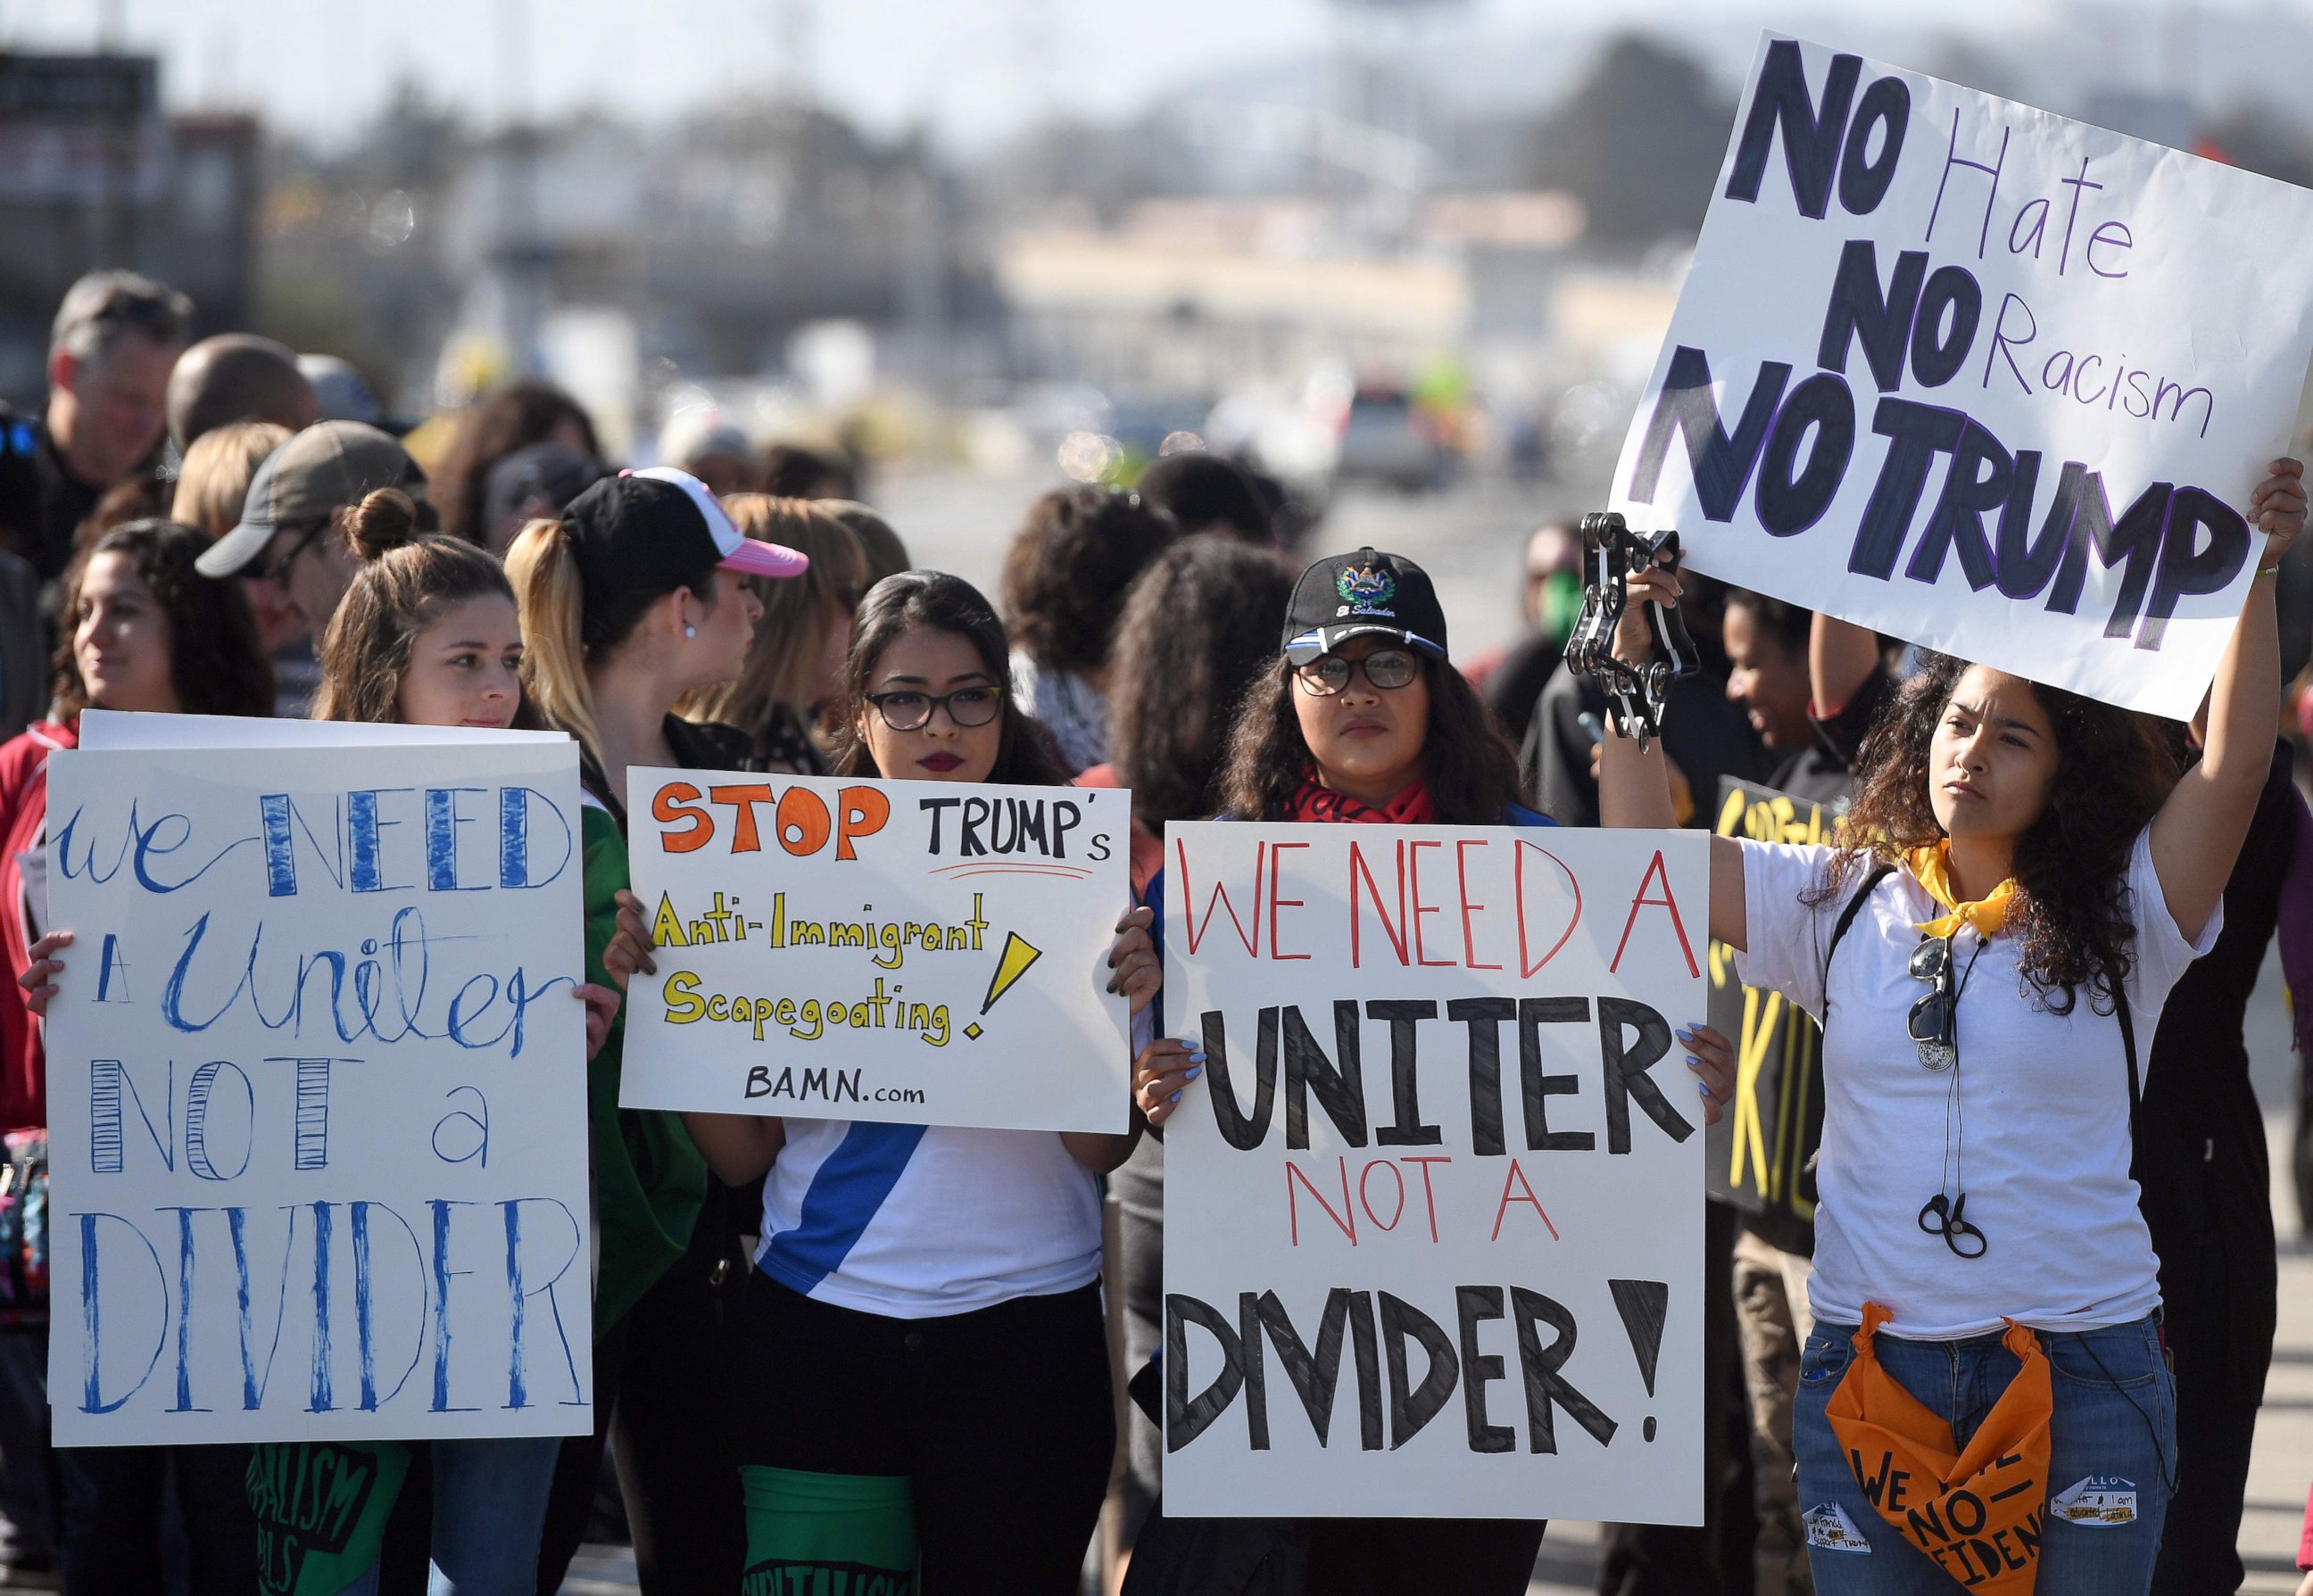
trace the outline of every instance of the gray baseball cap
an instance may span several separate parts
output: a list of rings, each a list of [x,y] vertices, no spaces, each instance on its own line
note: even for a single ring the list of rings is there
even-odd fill
[[[206,577],[219,578],[247,574],[279,528],[323,520],[341,506],[355,504],[376,488],[397,487],[423,505],[427,499],[425,473],[395,438],[379,429],[359,422],[333,420],[318,423],[295,434],[262,462],[251,479],[239,523],[198,557],[196,566]]]

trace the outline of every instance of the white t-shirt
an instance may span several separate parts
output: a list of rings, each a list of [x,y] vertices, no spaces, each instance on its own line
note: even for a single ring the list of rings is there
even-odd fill
[[[1876,887],[1833,957],[1823,1048],[1825,1117],[1817,1171],[1816,1248],[1808,1296],[1817,1320],[1857,1324],[1868,1300],[1891,1310],[1890,1334],[1918,1339],[1954,1339],[1999,1329],[2005,1317],[2039,1329],[2078,1330],[2133,1321],[2158,1307],[2157,1264],[2133,1180],[2125,1057],[2117,1016],[2095,1013],[2084,990],[2067,1016],[2054,1013],[2020,981],[2012,939],[1960,931],[1954,943],[1954,972],[1968,971],[1957,1010],[1958,1100],[1946,1121],[1954,1072],[1924,1069],[1905,1026],[1911,1007],[1929,988],[1906,969],[1924,923],[1942,911],[1900,867]],[[1748,952],[1737,958],[1742,981],[1778,991],[1822,1020],[1824,952],[1860,873],[1838,899],[1810,908],[1800,897],[1821,881],[1834,848],[1743,842]],[[2192,943],[2170,916],[2150,856],[2149,829],[2136,838],[2126,873],[2134,960],[2125,986],[2142,1069],[2169,990],[2189,964],[2213,945],[2222,926],[2221,905]],[[1987,1238],[1984,1256],[1966,1260],[1917,1223],[1922,1206],[1939,1192],[1966,1195],[1966,1218]],[[1959,1157],[1957,1177],[1945,1173],[1948,1151]]]
[[[764,1183],[764,1230],[757,1266],[794,1291],[848,1309],[901,1319],[942,1318],[1023,1297],[1068,1292],[1098,1278],[1102,1222],[1098,1182],[1052,1132],[1001,1131],[787,1118],[787,1139]]]

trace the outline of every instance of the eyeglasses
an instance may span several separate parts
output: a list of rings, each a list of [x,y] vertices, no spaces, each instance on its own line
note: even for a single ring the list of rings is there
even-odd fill
[[[1296,671],[1295,674],[1303,690],[1313,696],[1334,696],[1347,688],[1354,674],[1361,672],[1372,688],[1384,691],[1399,689],[1410,684],[1421,671],[1420,659],[1410,650],[1384,647],[1355,662],[1335,653],[1327,653]]]
[[[977,685],[938,696],[907,690],[866,695],[868,702],[875,706],[886,726],[897,732],[910,732],[926,728],[936,711],[945,708],[954,726],[968,729],[987,725],[999,715],[1003,696],[1000,688]]]
[[[265,566],[260,574],[262,578],[277,587],[286,588],[288,574],[295,563],[320,538],[330,529],[332,521],[326,517],[311,525],[283,556]]]
[[[1930,983],[1930,989],[1913,1003],[1907,1015],[1907,1032],[1915,1044],[1922,1066],[1938,1072],[1950,1067],[1957,1060],[1957,995],[1953,983],[1951,943],[1947,938],[1927,937],[1912,952],[1907,966],[1911,978]]]

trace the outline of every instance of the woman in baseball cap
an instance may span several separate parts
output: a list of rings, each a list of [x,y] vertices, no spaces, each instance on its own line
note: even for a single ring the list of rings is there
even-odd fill
[[[1448,661],[1447,621],[1428,574],[1406,557],[1367,548],[1313,563],[1296,583],[1276,658],[1253,680],[1237,715],[1220,783],[1228,818],[1334,823],[1547,826],[1552,821],[1519,803],[1516,755],[1475,692]],[[1521,1596],[1527,1588],[1545,1525],[1534,1520],[1319,1519],[1307,1521],[1307,1587],[1312,1591],[1452,1590],[1463,1596]],[[1167,1038],[1151,1044],[1135,1074],[1135,1101],[1151,1127],[1162,1127],[1201,1074],[1202,1045]],[[1696,1065],[1706,1118],[1715,1120],[1731,1082],[1731,1052],[1710,1031],[1681,1031],[1711,1068]],[[1164,901],[1161,870],[1146,892],[1148,902]],[[1258,1538],[1272,1527],[1244,1521],[1240,1532]],[[1153,1520],[1151,1534],[1176,1534],[1169,1521]]]
[[[677,469],[655,468],[602,479],[576,496],[558,520],[532,522],[512,544],[506,567],[521,609],[525,694],[544,717],[580,742],[588,978],[604,981],[600,954],[615,930],[615,893],[628,885],[625,794],[629,766],[751,769],[752,739],[728,726],[684,721],[673,712],[684,695],[740,676],[762,607],[745,579],[796,577],[809,564],[796,550],[744,538],[704,484]],[[741,1272],[727,1199],[672,1114],[618,1108],[622,1038],[615,1031],[589,1065],[589,1103],[599,1246],[594,1329],[598,1414],[616,1414],[620,1474],[645,1581],[684,1591],[736,1588],[744,1544],[737,1459],[721,1441],[727,1392],[717,1388],[716,1290]],[[541,1534],[540,1589],[558,1589],[585,1529],[605,1437],[600,1433],[566,1442]]]

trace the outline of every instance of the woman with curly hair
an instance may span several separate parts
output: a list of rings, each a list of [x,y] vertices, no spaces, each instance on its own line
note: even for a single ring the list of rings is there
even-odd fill
[[[1050,492],[1035,501],[1007,553],[1002,574],[1002,596],[1014,648],[1011,668],[1019,706],[1049,729],[1071,775],[1099,764],[1107,758],[1109,656],[1113,635],[1132,582],[1179,534],[1172,519],[1138,494],[1088,485]]]
[[[2146,1592],[2176,1480],[2175,1388],[2160,1348],[2157,1265],[2129,1169],[2141,1045],[2149,1047],[2172,986],[2222,928],[2222,894],[2266,780],[2280,685],[2273,571],[2306,515],[2301,465],[2282,460],[2249,498],[2265,549],[2212,688],[2203,758],[2180,778],[2166,741],[2137,715],[1983,666],[1933,656],[1882,715],[1861,752],[1844,846],[1806,846],[1711,839],[1711,934],[1737,951],[1740,979],[1780,993],[1822,1020],[1825,1103],[1811,1302],[1817,1322],[1802,1355],[1793,1447],[1814,1577],[1822,1596],[1950,1591],[1953,1582],[2045,1596]],[[1612,734],[1603,748],[1602,803],[1609,825],[1668,826],[1671,798],[1660,752]],[[1631,604],[1616,644],[1625,659],[1648,653],[1644,604]],[[1675,600],[1678,579],[1661,567],[1629,580],[1632,598]]]
[[[46,924],[47,764],[56,751],[75,746],[83,710],[262,716],[273,706],[273,681],[239,583],[205,578],[195,566],[210,537],[192,528],[146,518],[110,529],[84,549],[66,574],[50,717],[0,748],[0,967],[9,978],[0,982],[0,1131],[46,1127],[48,1110],[41,1012],[72,934]],[[19,1553],[34,1564],[45,1549],[45,1477],[56,1479],[65,1589],[91,1592],[163,1589],[164,1499],[171,1495],[184,1526],[189,1588],[198,1593],[250,1588],[257,1554],[256,1525],[241,1491],[247,1446],[144,1446],[63,1449],[49,1456],[37,1372],[46,1364],[47,1331],[10,1329],[0,1342],[0,1496],[20,1530]]]

